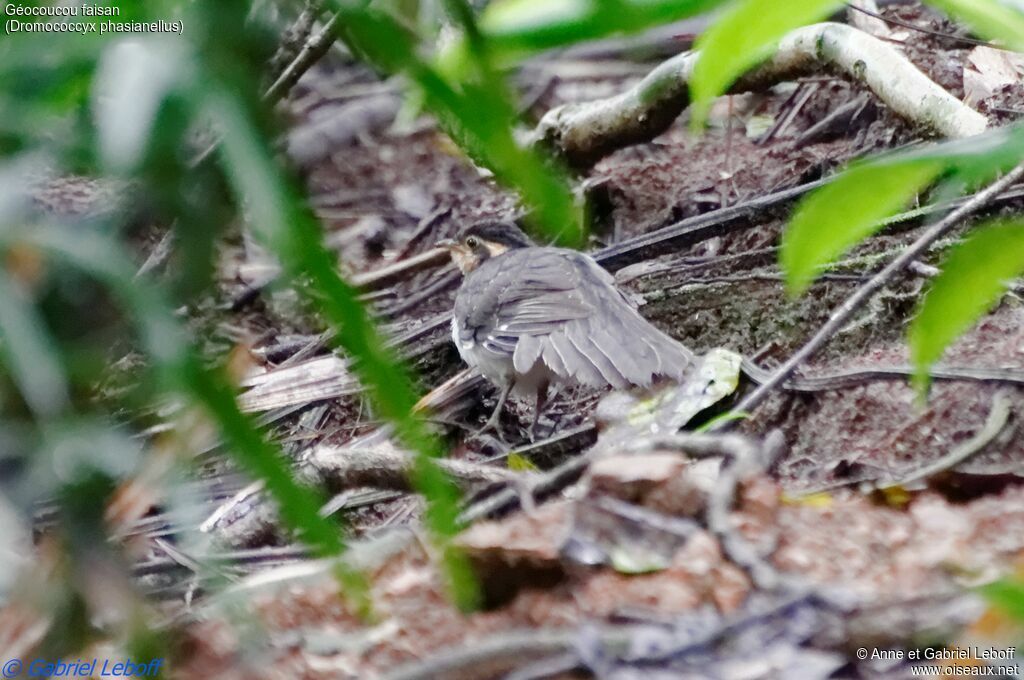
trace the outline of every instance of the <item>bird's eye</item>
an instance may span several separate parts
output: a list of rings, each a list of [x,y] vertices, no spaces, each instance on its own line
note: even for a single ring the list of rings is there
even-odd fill
[[[479,240],[474,236],[469,236],[465,242],[469,248],[474,249],[479,245]]]

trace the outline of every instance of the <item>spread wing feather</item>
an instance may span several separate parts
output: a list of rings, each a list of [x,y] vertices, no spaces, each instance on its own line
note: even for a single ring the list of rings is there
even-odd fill
[[[544,342],[541,357],[544,363],[557,375],[563,378],[567,378],[570,374],[566,366],[564,358],[559,354],[553,343],[549,342]]]
[[[456,299],[456,333],[461,343],[469,347],[477,346],[511,362],[517,373],[527,373],[539,360],[556,376],[594,386],[611,385],[620,388],[633,384],[648,385],[658,376],[681,377],[691,357],[687,350],[641,317],[629,299],[615,288],[613,278],[590,258],[574,251],[550,248],[520,248],[485,262],[467,278]]]
[[[568,340],[579,353],[589,362],[591,366],[599,372],[605,384],[609,384],[617,388],[623,388],[629,385],[628,381],[617,367],[614,359],[603,352],[592,339],[589,332],[589,323],[585,320],[579,320],[567,325],[565,335]]]
[[[597,368],[576,348],[563,331],[559,330],[546,337],[545,342],[551,343],[562,358],[567,370],[566,378],[570,378],[587,385],[598,387],[607,383]]]
[[[544,348],[542,337],[534,335],[524,335],[519,338],[518,343],[514,350],[513,357],[513,364],[516,371],[520,373],[526,373],[531,369],[540,356]]]
[[[602,352],[615,360],[616,366],[627,383],[638,385],[647,385],[650,381],[650,372],[641,367],[643,362],[634,357],[637,348],[624,346],[622,341],[605,327],[598,327],[592,321],[591,326],[591,339]]]

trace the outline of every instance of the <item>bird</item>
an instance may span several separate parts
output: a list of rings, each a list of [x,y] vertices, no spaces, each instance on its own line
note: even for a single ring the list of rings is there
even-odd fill
[[[447,250],[463,277],[455,299],[451,324],[452,338],[463,360],[501,390],[494,410],[481,431],[493,430],[501,437],[499,418],[510,392],[518,398],[535,396],[536,402],[529,434],[534,439],[537,420],[547,398],[549,386],[579,385],[624,389],[633,386],[646,387],[663,378],[681,380],[694,357],[688,349],[643,318],[630,298],[616,287],[614,278],[589,255],[570,249],[537,245],[516,225],[509,222],[481,222],[464,227],[457,239],[442,239],[436,245]]]

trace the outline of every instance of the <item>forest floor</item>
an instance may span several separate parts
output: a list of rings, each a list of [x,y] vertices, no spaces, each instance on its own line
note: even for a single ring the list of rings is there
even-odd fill
[[[534,507],[491,514],[459,536],[486,597],[484,610],[461,613],[448,596],[434,552],[418,525],[422,503],[404,489],[339,489],[335,507],[353,539],[352,558],[371,574],[375,619],[359,619],[322,563],[305,560],[269,527],[230,535],[239,583],[208,601],[199,596],[184,613],[181,596],[197,587],[189,572],[156,549],[142,565],[148,585],[183,617],[174,675],[232,677],[375,677],[403,667],[404,677],[531,677],[744,677],[907,677],[911,659],[858,659],[858,648],[917,649],[935,644],[1004,649],[1021,631],[986,608],[973,586],[1014,570],[1024,550],[1023,391],[983,381],[937,381],[923,404],[906,380],[867,378],[816,392],[780,390],[736,428],[755,442],[783,441],[773,465],[744,475],[725,509],[725,527],[711,521],[720,464],[656,447],[639,459],[616,453],[607,438],[615,423],[600,415],[598,432],[586,427],[604,394],[582,389],[559,395],[540,416],[544,442],[529,447],[530,403],[513,403],[502,422],[519,461],[548,470],[597,445],[609,450],[582,480]],[[593,251],[826,178],[850,160],[927,140],[856,83],[825,74],[717,103],[708,132],[693,137],[683,116],[664,136],[609,155],[578,180],[594,210]],[[287,103],[294,123],[285,142],[347,275],[365,277],[412,258],[476,220],[517,218],[516,200],[467,160],[428,118],[396,124],[403,103],[398,86],[331,55],[302,78]],[[870,238],[799,299],[786,297],[775,248],[794,201],[742,214],[716,236],[683,246],[667,246],[609,266],[624,289],[642,299],[641,314],[699,354],[725,347],[769,369],[785,360],[823,324],[835,308],[925,228],[927,218],[903,221]],[[322,325],[288,286],[266,286],[275,264],[241,236],[222,247],[221,298],[197,317],[212,346],[246,347],[251,363],[243,403],[271,419],[273,430],[299,461],[315,445],[346,447],[372,437],[379,426],[343,369],[323,348]],[[366,294],[383,328],[415,368],[424,394],[463,370],[446,323],[460,278],[450,263],[440,261],[402,273]],[[908,364],[905,325],[930,277],[925,266],[894,281],[799,372],[804,377]],[[662,38],[641,51],[613,51],[599,58],[566,52],[531,61],[515,77],[534,118],[558,104],[622,92],[674,48]],[[888,39],[934,80],[961,99],[976,47],[957,39],[962,29],[915,4],[885,8],[886,17],[942,36],[891,24]],[[1024,310],[1012,294],[946,352],[942,365],[978,368],[1018,367],[1024,358]],[[453,459],[502,465],[510,453],[494,440],[470,435],[494,406],[495,388],[477,383],[469,396],[448,408],[440,426]],[[971,103],[998,126],[1024,116],[1024,87],[1019,80]],[[228,465],[215,455],[202,467],[211,509],[243,487]],[[983,214],[1020,214],[1024,200],[1011,192]],[[223,601],[242,595],[257,615],[243,624]],[[738,564],[730,537],[761,557]],[[816,125],[847,104],[848,117],[832,125]],[[936,265],[951,241],[934,250],[921,265]],[[963,452],[956,465],[935,469],[952,451]],[[765,580],[782,578],[791,588],[766,588]],[[493,486],[470,494],[477,502],[495,492]]]

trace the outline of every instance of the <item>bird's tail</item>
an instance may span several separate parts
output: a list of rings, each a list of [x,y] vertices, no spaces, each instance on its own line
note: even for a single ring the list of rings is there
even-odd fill
[[[614,341],[620,347],[613,353],[609,353],[618,372],[632,385],[648,386],[660,378],[682,379],[693,360],[693,354],[689,349],[654,326],[631,307],[623,305],[624,309],[608,318],[614,328],[592,328],[592,337],[599,345]]]

